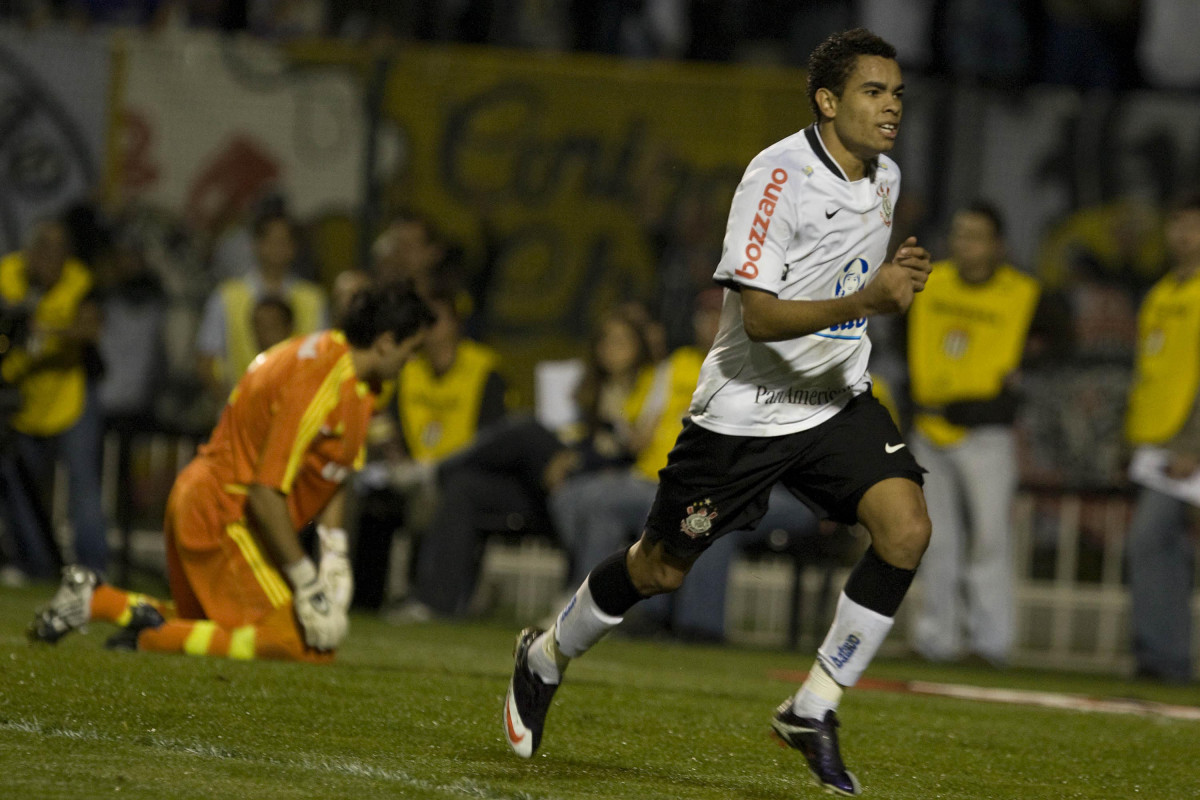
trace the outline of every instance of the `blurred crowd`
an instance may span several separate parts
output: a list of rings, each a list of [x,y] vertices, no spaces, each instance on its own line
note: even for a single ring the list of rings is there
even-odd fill
[[[799,3],[781,0],[405,0],[383,3],[354,0],[1,0],[0,19],[20,20],[29,25],[136,26],[157,30],[184,27],[240,31],[275,40],[328,35],[383,45],[412,41],[457,42],[559,51],[597,52],[636,58],[667,58],[718,61],[758,61],[800,66],[825,31],[861,26],[889,32],[906,70],[956,76],[1007,87],[1044,83],[1116,89],[1138,87],[1193,88],[1200,84],[1200,59],[1187,34],[1200,24],[1200,9],[1189,0],[821,0]]]
[[[555,411],[513,402],[512,374],[488,315],[490,263],[467,263],[463,247],[417,210],[395,213],[377,230],[361,267],[331,275],[284,197],[270,194],[215,230],[198,233],[181,220],[135,204],[115,210],[84,202],[32,227],[21,249],[0,261],[0,395],[4,581],[51,578],[61,560],[51,518],[55,463],[66,468],[74,557],[101,573],[109,566],[100,474],[102,437],[153,431],[204,438],[243,371],[259,353],[288,338],[335,326],[352,293],[371,282],[409,279],[436,312],[438,321],[423,350],[382,398],[357,490],[355,566],[358,606],[408,621],[471,614],[484,543],[492,533],[544,533],[568,555],[571,589],[598,557],[637,536],[720,314],[722,298],[710,279],[720,254],[725,212],[685,198],[676,208],[644,209],[644,233],[658,266],[651,294],[593,312],[590,337],[572,359],[537,370],[537,395],[558,400]],[[365,3],[352,0],[0,2],[0,12],[32,24],[206,26],[278,38],[330,34],[371,41],[457,41],[653,57],[797,63],[814,45],[808,36],[858,23],[893,32],[906,66],[1007,88],[1036,82],[1107,88],[1200,86],[1200,50],[1178,47],[1177,32],[1200,28],[1198,5],[1171,0],[990,3],[961,0],[785,3],[738,0],[605,0],[546,3],[537,0]],[[905,429],[928,439],[922,462],[951,457],[942,452],[976,427],[1004,427],[1005,438],[980,446],[986,458],[1002,450],[1002,466],[983,475],[1006,506],[1018,484],[1104,491],[1126,490],[1126,408],[1139,348],[1139,309],[1172,265],[1167,209],[1156,199],[1134,193],[1071,213],[1048,228],[1035,263],[1009,265],[1001,216],[987,203],[964,207],[925,243],[960,272],[976,262],[984,284],[1000,273],[1019,291],[1030,281],[1023,328],[982,405],[925,397],[910,366],[931,359],[907,320],[872,321],[874,388]],[[838,553],[856,545],[847,532],[819,522],[793,498],[781,493],[760,529],[720,540],[669,606],[646,604],[647,627],[705,641],[723,639],[725,578],[736,554],[761,549]],[[410,532],[416,544],[404,598],[392,597],[389,558],[397,531]],[[932,658],[955,658],[962,643],[930,636],[916,646]],[[1007,658],[1008,640],[973,645],[998,664]],[[962,356],[966,342],[947,335],[935,341],[943,355]],[[928,631],[945,633],[953,625],[930,617]],[[916,219],[899,236],[937,223]]]

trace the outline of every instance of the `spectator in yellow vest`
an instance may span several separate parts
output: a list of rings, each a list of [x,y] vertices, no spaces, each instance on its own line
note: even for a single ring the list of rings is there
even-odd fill
[[[1135,449],[1134,468],[1142,457],[1160,463],[1147,469],[1149,477],[1133,468],[1131,477],[1142,485],[1127,540],[1133,648],[1138,676],[1182,684],[1194,680],[1191,612],[1196,549],[1192,526],[1196,502],[1182,491],[1200,479],[1200,292],[1200,192],[1177,203],[1167,218],[1166,243],[1172,270],[1149,291],[1139,311],[1136,369],[1126,419],[1126,438]]]
[[[90,297],[94,280],[85,264],[70,255],[69,232],[60,221],[43,221],[35,226],[28,248],[0,259],[0,317],[28,316],[26,336],[0,350],[2,380],[19,388],[21,404],[10,421],[13,445],[0,448],[0,481],[14,545],[15,566],[27,577],[52,578],[59,559],[54,549],[42,496],[48,496],[56,461],[62,459],[67,471],[69,516],[73,530],[75,559],[101,574],[107,566],[106,526],[101,505],[100,478],[101,415],[89,380],[97,377],[99,360],[95,350],[101,327],[99,307]]]
[[[427,300],[437,319],[427,334],[421,353],[405,365],[398,379],[393,407],[387,412],[398,429],[399,449],[410,462],[429,465],[452,455],[474,442],[478,431],[504,418],[506,413],[505,382],[499,372],[499,355],[491,348],[463,336],[456,294],[452,289],[433,289]],[[385,600],[389,553],[395,529],[408,522],[413,502],[421,502],[410,493],[400,493],[380,486],[365,496],[358,524],[358,541],[355,551],[356,606],[377,611]]]
[[[969,651],[998,666],[1008,662],[1015,632],[1014,584],[1010,508],[1018,479],[1013,425],[1017,408],[1016,377],[1040,291],[1037,281],[1004,262],[1003,223],[996,208],[978,201],[959,210],[953,217],[949,241],[951,259],[935,264],[924,292],[917,296],[909,311],[909,369],[915,412],[911,446],[919,462],[926,467],[925,497],[934,532],[918,580],[922,585],[913,633],[913,646],[926,658],[943,662],[964,656],[964,627]]]
[[[323,289],[311,282],[296,278],[292,273],[297,251],[293,222],[284,213],[272,212],[258,219],[254,226],[256,269],[244,276],[223,281],[207,300],[197,337],[197,367],[201,381],[222,404],[231,389],[260,350],[254,337],[252,316],[255,303],[264,296],[273,295],[283,298],[291,307],[294,314],[295,333],[302,334],[324,329],[329,323],[327,300]]]
[[[530,530],[552,530],[545,501],[572,474],[583,471],[630,466],[650,440],[660,407],[653,396],[655,374],[645,312],[624,306],[604,314],[593,334],[580,383],[574,395],[580,423],[562,431],[552,431],[531,418],[511,417],[482,432],[471,445],[428,469],[442,496],[421,547],[417,563],[417,579],[413,598],[388,619],[405,622],[423,620],[435,615],[450,617],[466,614],[472,596],[485,534],[513,516],[525,519]]]

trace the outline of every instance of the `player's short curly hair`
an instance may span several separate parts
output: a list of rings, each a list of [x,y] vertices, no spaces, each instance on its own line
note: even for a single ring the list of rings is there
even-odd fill
[[[858,56],[878,56],[889,59],[896,59],[896,49],[880,37],[863,28],[856,28],[831,35],[815,48],[809,58],[807,68],[807,94],[815,117],[818,121],[823,117],[816,101],[816,94],[819,89],[826,88],[841,98],[846,82],[853,70]]]
[[[434,324],[435,316],[427,305],[416,293],[409,281],[396,281],[359,290],[350,301],[342,321],[342,328],[349,345],[359,348],[367,348],[382,334],[390,332],[397,343]]]

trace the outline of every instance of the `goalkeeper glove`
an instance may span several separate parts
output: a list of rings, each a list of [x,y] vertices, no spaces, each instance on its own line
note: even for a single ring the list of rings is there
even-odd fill
[[[321,578],[312,560],[306,557],[284,568],[293,589],[293,605],[296,616],[303,630],[306,645],[319,650],[332,650],[343,640],[348,630],[348,618],[345,610],[336,606],[331,602],[329,588]]]
[[[354,587],[352,570],[348,555],[348,543],[346,531],[340,528],[317,525],[317,532],[320,544],[321,556],[318,568],[320,580],[327,586],[331,603],[344,612],[348,610],[352,599]]]

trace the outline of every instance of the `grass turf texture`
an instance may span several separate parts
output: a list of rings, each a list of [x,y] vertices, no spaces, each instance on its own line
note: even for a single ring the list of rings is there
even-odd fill
[[[768,673],[809,666],[810,655],[629,641],[612,638],[572,665],[549,716],[541,752],[528,762],[513,756],[502,736],[500,715],[516,630],[512,624],[431,625],[396,628],[362,616],[353,619],[351,639],[333,667],[105,652],[101,644],[112,628],[96,624],[88,636],[71,635],[55,647],[29,646],[22,633],[33,609],[53,592],[47,587],[0,592],[0,796],[15,798],[471,798],[523,800],[671,798],[772,800],[824,796],[809,781],[800,754],[777,747],[767,735],[771,710],[795,688]],[[842,751],[870,796],[896,800],[941,798],[1200,798],[1200,722],[1095,714],[856,690],[843,701]],[[879,661],[869,672],[872,677],[952,682],[1200,704],[1200,690],[1067,674],[940,667],[905,661]]]

